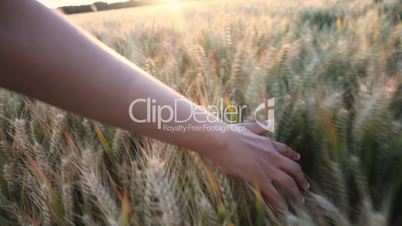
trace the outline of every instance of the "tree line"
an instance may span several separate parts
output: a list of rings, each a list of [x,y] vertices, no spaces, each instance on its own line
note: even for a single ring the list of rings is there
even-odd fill
[[[135,7],[147,5],[160,3],[160,1],[156,0],[144,0],[140,1],[136,0],[128,0],[130,1],[112,3],[108,3],[99,1],[92,4],[75,6],[66,6],[58,8],[60,9],[66,14],[82,13],[87,12],[103,11],[104,10],[118,9],[131,7]]]

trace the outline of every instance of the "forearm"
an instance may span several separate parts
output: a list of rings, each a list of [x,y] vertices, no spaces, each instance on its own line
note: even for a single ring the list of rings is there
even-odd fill
[[[132,131],[201,152],[215,150],[224,145],[225,140],[220,138],[222,133],[204,130],[198,131],[187,131],[179,135],[168,132],[158,126],[158,120],[153,120],[140,123],[136,123],[130,118],[129,111],[130,104],[135,100],[148,98],[155,100],[157,105],[175,107],[175,100],[182,99],[174,116],[179,120],[187,119],[196,106],[179,94],[145,73],[137,67],[116,54],[98,42],[84,34],[52,12],[34,1],[22,0],[3,1],[0,10],[0,48],[1,69],[0,86],[25,94],[75,113]],[[204,110],[202,114],[197,115],[198,122],[193,116],[182,125],[191,124],[195,126],[227,126],[221,122],[208,122],[205,117],[215,118]],[[131,110],[136,119],[145,119],[148,113],[147,105],[139,101]],[[168,111],[163,111],[162,116],[166,119]],[[174,119],[165,125],[175,125]]]

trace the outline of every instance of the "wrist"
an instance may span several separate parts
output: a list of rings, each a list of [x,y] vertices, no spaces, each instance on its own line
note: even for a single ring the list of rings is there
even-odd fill
[[[203,148],[199,153],[204,156],[210,158],[219,154],[225,153],[225,156],[230,149],[229,147],[230,145],[230,139],[232,131],[231,126],[225,123],[221,123],[223,124],[218,125],[219,129],[215,130],[208,131],[206,143],[207,141],[208,145],[204,146],[209,148]]]

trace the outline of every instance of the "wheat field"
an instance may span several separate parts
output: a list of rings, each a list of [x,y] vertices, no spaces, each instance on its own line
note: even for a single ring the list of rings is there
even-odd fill
[[[402,4],[401,0],[379,1],[352,0],[276,1],[220,1],[189,2],[172,5],[160,5],[73,15],[65,17],[123,56],[198,104],[211,105],[223,98],[234,104],[256,106],[267,96],[276,98],[275,110],[276,130],[272,137],[287,144],[302,155],[301,163],[312,184],[311,190],[305,194],[307,201],[304,207],[297,206],[288,200],[290,211],[286,216],[275,216],[264,203],[260,194],[243,182],[226,176],[214,166],[207,164],[195,153],[74,115],[43,103],[5,90],[0,90],[0,225],[62,225],[125,225],[207,225],[270,225],[369,226],[402,225]]]

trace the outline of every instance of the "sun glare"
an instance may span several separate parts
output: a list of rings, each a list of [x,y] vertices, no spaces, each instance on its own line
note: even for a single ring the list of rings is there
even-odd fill
[[[168,5],[169,8],[176,9],[178,6],[178,1],[176,0],[161,0],[160,2],[165,4]]]

